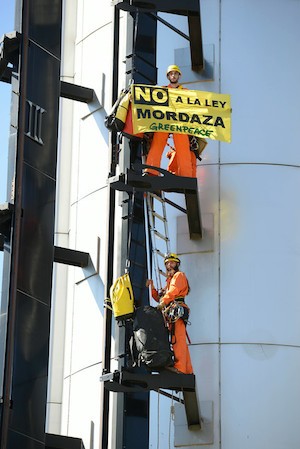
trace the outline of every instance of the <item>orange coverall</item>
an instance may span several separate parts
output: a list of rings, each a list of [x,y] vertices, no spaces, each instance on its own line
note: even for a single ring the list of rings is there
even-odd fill
[[[181,318],[174,322],[175,327],[172,342],[175,360],[174,367],[184,374],[192,374],[193,370],[189,351],[186,339],[186,327],[184,322]],[[152,287],[152,296],[157,302],[162,301],[167,305],[168,305],[177,298],[185,297],[188,293],[189,289],[188,282],[186,276],[183,272],[177,271],[173,276],[167,279],[166,291],[163,297],[160,298],[156,289]]]
[[[188,135],[184,134],[180,134],[174,133],[173,136],[174,144],[176,151],[176,173],[173,171],[177,176],[193,177],[197,176],[193,167],[193,162],[195,166],[196,165],[192,158],[196,156],[190,151],[190,144]],[[161,162],[161,158],[169,136],[169,133],[155,132],[153,138],[149,152],[146,159],[146,164],[153,166],[160,167]],[[148,168],[144,171],[153,175],[156,175],[160,174],[156,171]],[[181,86],[178,86],[179,89],[185,89]],[[170,83],[167,87],[171,87]]]
[[[177,156],[178,158],[178,155],[176,151],[172,149],[172,150],[167,153],[167,157],[168,157],[170,161],[167,168],[168,171],[176,175],[179,175],[178,161]],[[196,177],[196,171],[197,167],[196,158],[194,152],[190,151],[191,155],[192,169],[192,177]]]

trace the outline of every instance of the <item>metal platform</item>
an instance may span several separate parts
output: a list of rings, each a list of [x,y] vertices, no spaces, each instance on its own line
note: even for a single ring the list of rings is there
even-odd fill
[[[45,449],[84,449],[84,446],[82,441],[80,438],[76,438],[68,436],[59,435],[46,433],[45,436]]]
[[[190,190],[197,190],[197,178],[177,176],[164,169],[158,167],[154,167],[146,164],[142,164],[131,169],[128,168],[124,173],[109,178],[108,181],[113,189],[130,192],[137,191],[145,191],[154,192],[159,191],[183,193]],[[146,168],[151,168],[160,173],[160,176],[152,176],[146,173],[142,174],[142,170]]]
[[[100,377],[100,381],[104,382],[104,386],[107,390],[118,393],[140,392],[151,391],[149,390],[157,391],[161,389],[178,391],[183,391],[184,403],[188,427],[197,425],[201,427],[201,419],[196,392],[195,378],[194,374],[177,374],[167,370],[163,370],[146,374],[132,370],[127,370],[124,368],[120,371],[116,371],[112,373],[105,373]]]
[[[190,237],[191,239],[198,238],[202,238],[202,227],[200,205],[198,194],[198,189],[197,178],[177,176],[161,168],[143,164],[133,169],[127,169],[124,173],[108,178],[108,182],[112,189],[131,193],[135,191],[160,192],[159,191],[180,193],[185,195],[186,205],[186,209],[188,221]],[[152,176],[148,174],[142,174],[142,170],[146,168],[153,168],[160,173],[160,176]]]
[[[14,32],[4,34],[0,41],[0,81],[10,83],[11,81],[12,68],[8,67],[9,63],[16,65],[19,54],[20,37],[21,37],[20,33],[13,31]]]

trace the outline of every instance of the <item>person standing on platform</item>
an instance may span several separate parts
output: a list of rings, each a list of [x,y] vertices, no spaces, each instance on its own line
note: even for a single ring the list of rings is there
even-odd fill
[[[176,175],[187,177],[196,177],[196,158],[194,153],[190,151],[190,144],[189,135],[174,133],[173,136],[174,145],[176,152]],[[146,160],[146,164],[156,167],[160,167],[161,159],[165,147],[166,147],[169,136],[169,133],[157,132],[154,134]],[[179,89],[185,89],[179,82],[181,75],[180,68],[176,65],[170,65],[167,70],[166,74],[169,81],[168,88]],[[152,175],[159,175],[158,171],[148,168],[143,172]]]

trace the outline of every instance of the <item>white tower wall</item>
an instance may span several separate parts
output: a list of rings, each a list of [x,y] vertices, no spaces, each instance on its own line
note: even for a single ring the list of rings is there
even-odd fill
[[[172,251],[178,251],[191,285],[191,292],[187,299],[191,309],[191,325],[188,330],[192,343],[190,347],[200,401],[213,401],[213,443],[206,446],[215,449],[298,449],[300,444],[298,425],[300,414],[300,385],[299,378],[300,358],[299,297],[300,251],[298,193],[300,185],[300,166],[298,125],[300,92],[299,29],[300,3],[294,0],[201,0],[201,13],[204,56],[214,54],[213,80],[188,84],[188,88],[231,94],[232,105],[232,140],[231,144],[209,141],[197,173],[205,238],[200,242],[190,242],[187,233],[186,217],[173,208],[168,209]],[[61,345],[60,362],[65,368],[62,382],[55,378],[55,356],[52,362],[52,373],[50,380],[61,393],[59,409],[62,414],[61,433],[84,438],[85,447],[99,448],[101,350],[104,283],[106,268],[107,213],[108,133],[102,122],[110,107],[112,62],[112,9],[109,2],[78,0],[75,43],[69,41],[66,52],[74,53],[75,63],[70,73],[75,83],[94,89],[98,98],[90,105],[74,104],[72,124],[61,128],[62,143],[66,132],[73,137],[69,145],[71,157],[60,173],[64,183],[69,185],[70,195],[59,199],[58,223],[65,217],[67,221],[64,227],[69,247],[91,253],[93,264],[86,270],[69,268],[63,298],[67,298],[65,316],[56,322],[65,332],[65,343]],[[152,394],[150,446],[163,449],[174,446],[174,426],[170,412],[171,401]],[[178,49],[188,46],[187,42],[159,24],[158,41],[158,84],[166,84],[165,70],[168,63],[185,63]],[[121,61],[125,55],[126,13],[122,17]],[[165,15],[176,25],[187,32],[186,19]],[[55,409],[50,407],[49,431],[58,421]],[[120,83],[123,88],[125,66],[120,64]],[[64,23],[75,26],[73,16],[67,16]],[[172,195],[177,202],[184,204],[180,196]],[[117,223],[117,239],[122,227]],[[192,448],[188,435],[185,445]]]

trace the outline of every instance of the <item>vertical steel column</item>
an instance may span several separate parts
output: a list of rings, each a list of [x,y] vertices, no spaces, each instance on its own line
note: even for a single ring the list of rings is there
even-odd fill
[[[132,13],[134,21],[134,33],[132,54],[127,56],[127,74],[135,83],[156,84],[157,79],[156,60],[156,53],[157,25],[156,18],[141,12]],[[134,294],[137,306],[147,304],[149,300],[145,283],[147,275],[146,232],[149,231],[145,228],[144,205],[144,198],[142,192],[135,192],[131,199],[131,203],[130,248],[129,247],[130,274],[134,290]],[[123,448],[132,449],[148,449],[149,445],[149,406],[150,396],[148,391],[144,393],[124,393],[123,434]],[[142,143],[130,141],[131,153],[131,157],[130,164],[142,163]],[[139,428],[139,437],[136,439],[136,429]]]
[[[21,42],[19,66],[13,76],[13,85],[16,99],[13,107],[8,175],[8,201],[14,203],[14,212],[10,241],[6,243],[4,272],[7,276],[4,294],[8,304],[7,332],[3,382],[3,402],[1,406],[1,449],[40,449],[45,447],[45,425],[49,347],[50,309],[54,244],[54,224],[56,177],[56,157],[60,77],[61,9],[61,0],[18,0],[16,4],[16,28],[21,34]]]
[[[126,72],[129,79],[143,83],[156,83],[156,22],[155,18],[142,14],[137,17],[134,13],[134,33],[132,53],[127,56]],[[149,441],[149,392],[145,393],[124,393],[123,413],[118,413],[118,422],[114,422],[112,431],[117,433],[116,441],[124,448],[133,449],[148,449]],[[148,292],[145,286],[147,268],[146,264],[145,239],[145,229],[143,199],[143,193],[138,193],[131,201],[131,207],[129,206],[131,218],[129,241],[131,242],[129,249],[130,273],[133,285],[137,305],[146,304],[148,300]],[[106,287],[106,293],[109,297],[109,289],[113,281],[114,230],[115,214],[115,195],[114,190],[110,189],[109,195],[108,257]],[[112,318],[111,311],[105,309],[104,322],[103,374],[110,372],[111,344]],[[118,92],[118,63],[119,55],[118,51],[119,41],[119,10],[115,7],[114,16],[114,42],[113,65],[113,88],[112,103],[116,100]],[[101,449],[107,449],[109,429],[108,421],[109,413],[109,390],[102,389],[102,426],[100,430],[101,440]],[[115,148],[116,137],[112,132],[110,145],[111,159],[110,176],[114,176],[116,172],[117,156]],[[141,144],[131,146],[131,153],[130,164],[141,160]],[[128,346],[128,334],[125,338],[125,347]],[[136,438],[136,431],[139,427],[139,438]],[[135,285],[139,285],[138,294]],[[140,66],[144,67],[141,72]]]
[[[113,267],[115,228],[114,230],[115,218],[115,190],[109,187],[109,205],[108,228],[108,244],[106,286],[106,297],[110,297],[110,287],[113,282]],[[120,13],[118,8],[114,7],[114,24],[113,22],[114,32],[113,61],[112,88],[112,104],[116,101],[118,94],[119,51],[119,39]],[[103,373],[110,372],[111,360],[111,344],[112,322],[112,311],[105,307],[103,320],[104,324],[103,335]],[[108,445],[109,424],[110,392],[105,388],[102,382],[102,401],[101,405],[102,415],[102,420],[100,423],[101,449],[107,449]],[[110,132],[110,152],[111,156],[110,167],[110,172],[109,176],[114,176],[116,172],[117,155],[116,152],[116,143],[117,137],[115,132]]]
[[[13,366],[15,334],[17,283],[18,263],[18,258],[20,241],[21,202],[22,199],[20,193],[22,189],[23,159],[25,128],[25,108],[26,96],[27,74],[28,52],[28,4],[24,4],[22,14],[23,19],[22,36],[22,47],[20,48],[19,75],[19,92],[24,94],[20,96],[19,105],[18,127],[19,131],[18,136],[18,149],[16,161],[15,201],[14,204],[15,207],[11,239],[11,255],[10,260],[4,261],[11,264],[10,277],[10,281],[8,285],[8,294],[7,329],[5,355],[3,379],[3,391],[1,421],[1,448],[6,448],[8,443],[8,434],[9,422],[11,411]],[[5,278],[3,282],[9,282]]]

